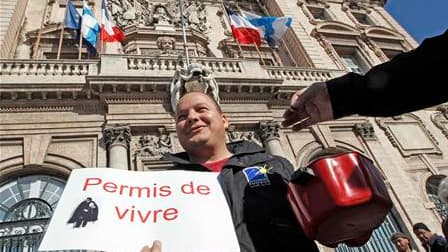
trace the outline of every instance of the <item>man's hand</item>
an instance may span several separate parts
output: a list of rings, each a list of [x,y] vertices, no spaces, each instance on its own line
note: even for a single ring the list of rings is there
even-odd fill
[[[156,240],[156,241],[153,242],[152,247],[150,247],[146,246],[142,248],[141,252],[159,252],[163,251],[161,249],[161,242]]]
[[[298,91],[292,96],[290,106],[283,114],[284,121],[281,124],[285,127],[293,125],[292,130],[299,130],[317,123],[334,119],[333,112],[330,99],[326,85],[324,82],[319,82],[313,84],[307,88]]]

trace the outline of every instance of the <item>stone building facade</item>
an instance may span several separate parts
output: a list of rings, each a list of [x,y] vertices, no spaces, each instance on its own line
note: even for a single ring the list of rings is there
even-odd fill
[[[293,23],[276,49],[262,44],[258,52],[254,46],[238,45],[232,37],[228,19],[222,2],[205,0],[184,0],[184,12],[186,40],[184,45],[180,14],[175,0],[109,0],[109,9],[115,21],[126,33],[125,42],[100,45],[101,56],[92,56],[83,48],[79,61],[77,43],[69,30],[61,31],[66,4],[66,0],[2,0],[0,11],[0,243],[2,250],[11,246],[27,251],[38,243],[71,171],[87,167],[108,167],[137,171],[165,170],[171,164],[160,160],[162,153],[182,151],[175,133],[172,105],[185,88],[208,90],[218,98],[232,125],[228,133],[229,141],[245,139],[264,146],[272,153],[286,157],[297,167],[303,166],[322,148],[337,147],[360,152],[372,158],[383,174],[395,207],[383,227],[369,244],[368,251],[393,251],[388,243],[387,236],[393,231],[412,233],[412,223],[425,222],[432,230],[441,233],[440,224],[448,210],[437,196],[437,185],[448,172],[448,105],[442,105],[390,118],[346,117],[336,121],[322,123],[297,132],[280,127],[279,123],[293,93],[312,84],[339,76],[349,71],[364,73],[371,67],[388,60],[397,54],[415,48],[418,44],[384,9],[385,0],[248,0],[239,2],[239,8],[259,14],[293,17]],[[96,16],[100,17],[101,0],[89,0]],[[83,2],[74,0],[74,4],[80,11]],[[341,246],[337,251],[356,251]],[[59,40],[63,47],[57,60]],[[322,246],[321,251],[335,251]],[[187,65],[185,49],[190,60]]]

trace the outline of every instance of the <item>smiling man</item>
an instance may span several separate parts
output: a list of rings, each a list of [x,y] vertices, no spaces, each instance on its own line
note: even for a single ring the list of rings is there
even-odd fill
[[[226,146],[226,131],[229,125],[228,119],[214,100],[206,94],[197,92],[191,92],[183,96],[178,103],[175,117],[178,139],[186,152],[175,154],[167,154],[165,158],[175,163],[175,169],[198,171],[211,171],[220,172],[221,185],[227,200],[240,246],[242,252],[296,252],[304,251],[311,252],[318,251],[317,247],[314,242],[305,237],[286,199],[287,183],[293,171],[293,167],[286,159],[266,153],[264,149],[253,143],[245,141],[231,143]]]

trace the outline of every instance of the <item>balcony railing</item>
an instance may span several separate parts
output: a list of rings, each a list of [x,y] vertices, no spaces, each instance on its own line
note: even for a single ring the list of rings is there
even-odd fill
[[[155,57],[128,55],[102,55],[100,65],[98,61],[88,60],[90,61],[64,60],[60,61],[54,60],[44,60],[4,59],[0,60],[0,74],[6,80],[14,82],[23,82],[23,77],[43,77],[51,81],[52,76],[59,77],[81,77],[89,75],[129,75],[136,76],[140,75],[151,76],[162,76],[169,77],[173,75],[176,70],[180,69],[185,65],[181,58],[173,57]],[[288,81],[307,82],[311,82],[324,81],[341,75],[345,71],[336,70],[288,67],[262,66],[257,61],[241,59],[207,58],[191,58],[196,62],[207,67],[213,72],[216,77],[258,79],[275,79]],[[15,76],[21,76],[22,79],[18,80]],[[28,79],[24,82],[33,82]],[[58,82],[64,79],[57,79]]]
[[[128,62],[128,70],[145,70],[168,71],[181,69],[184,65],[184,62],[178,58],[152,58],[141,56],[127,56]],[[241,60],[233,59],[204,58],[193,58],[192,60],[198,63],[207,67],[212,71],[217,73],[224,72],[241,73],[243,72],[241,64],[242,64]]]
[[[96,62],[90,61],[70,61],[66,60],[62,61],[48,60],[25,60],[21,59],[15,60],[0,60],[0,75],[6,76],[11,75],[34,76],[78,76],[87,75],[89,72],[89,68],[92,63],[96,64]]]
[[[19,221],[9,222],[4,222],[0,223],[0,251],[31,251],[36,251],[46,229],[49,218],[45,218],[43,219],[39,219]]]
[[[266,67],[266,72],[267,70],[269,76],[274,79],[292,80],[303,81],[311,81],[316,82],[321,81],[325,81],[338,76],[346,72],[345,71],[339,70],[311,69],[313,68],[302,68],[280,67]]]

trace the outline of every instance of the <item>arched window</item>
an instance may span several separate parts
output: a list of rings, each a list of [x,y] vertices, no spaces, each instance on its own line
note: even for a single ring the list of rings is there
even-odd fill
[[[59,200],[65,185],[65,181],[55,177],[42,175],[33,175],[10,180],[0,186],[0,251],[36,251],[42,237],[46,229],[49,220]]]
[[[426,191],[429,199],[435,204],[436,210],[439,215],[442,219],[446,219],[448,215],[448,205],[442,201],[438,195],[438,188],[441,182],[445,177],[445,176],[440,175],[437,175],[429,177],[426,183]]]

